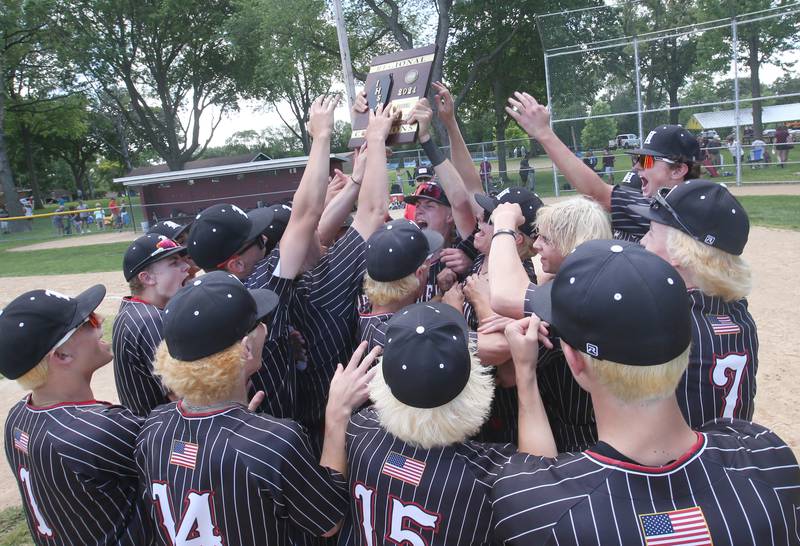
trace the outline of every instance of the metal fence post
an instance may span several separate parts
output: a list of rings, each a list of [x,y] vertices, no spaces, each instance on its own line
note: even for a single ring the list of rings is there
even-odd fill
[[[549,124],[552,131],[554,121],[553,120],[553,112],[550,81],[549,68],[549,56],[545,51],[544,56],[545,80],[548,107],[550,111],[550,119]],[[557,168],[551,159],[551,163],[553,176],[554,193],[557,198],[560,194],[558,179]]]
[[[737,21],[735,17],[731,19],[732,39],[732,55],[734,78],[734,90],[735,130],[734,151],[736,155],[735,159],[736,163],[736,185],[741,187],[741,155],[740,150],[743,150],[742,145],[740,126],[740,103],[738,69],[738,44]]]
[[[642,105],[641,92],[640,64],[639,59],[639,44],[638,39],[635,35],[633,38],[634,54],[635,67],[636,85],[637,112],[638,128],[640,143],[640,145],[644,138],[643,125],[643,117],[642,113],[643,109]]]

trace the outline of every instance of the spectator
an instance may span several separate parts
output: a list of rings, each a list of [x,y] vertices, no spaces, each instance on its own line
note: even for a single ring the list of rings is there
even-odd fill
[[[109,203],[109,207],[112,217],[112,228],[116,228],[119,227],[120,221],[120,210],[115,198],[112,197]]]
[[[63,206],[59,206],[54,212],[56,213],[52,218],[52,223],[55,228],[57,235],[62,236],[64,235],[64,215],[58,214],[65,210]]]
[[[33,227],[33,218],[32,220],[33,212],[33,208],[32,203],[29,198],[24,204],[24,215],[27,217],[32,217],[28,220],[26,220],[26,227],[28,231],[32,231]]]
[[[732,157],[732,161],[734,165],[741,162],[743,154],[743,150],[741,146],[734,136],[729,136],[727,139],[727,146],[730,153]]]
[[[88,209],[89,208],[85,201],[80,201],[77,210],[82,211],[79,214],[79,221],[84,232],[86,233],[90,233],[89,225],[90,221]]]
[[[615,157],[608,148],[604,148],[604,154],[602,160],[603,172],[605,173],[607,180],[610,184],[614,184],[614,173]]]
[[[707,143],[707,151],[712,164],[712,165],[717,166],[721,165],[721,155],[720,151],[722,147],[722,145],[719,139],[713,136]]]
[[[793,149],[792,139],[791,135],[785,125],[781,124],[776,129],[774,138],[775,146],[778,162],[780,168],[785,168],[785,163],[787,162],[789,150]]]
[[[535,192],[535,173],[534,168],[530,165],[529,158],[526,154],[520,162],[519,172],[522,186],[526,187],[531,190]]]
[[[4,220],[4,219],[9,217],[10,215],[4,206],[0,206],[0,230],[4,234],[9,234],[9,225],[8,221]]]
[[[480,164],[480,174],[481,180],[486,188],[488,187],[491,181],[491,174],[492,166],[490,161],[485,156]]]
[[[591,168],[595,173],[597,170],[597,165],[598,161],[591,150],[588,150],[583,158],[584,164]]]
[[[95,205],[94,218],[99,230],[104,230],[105,215],[104,211],[100,202],[96,202]]]

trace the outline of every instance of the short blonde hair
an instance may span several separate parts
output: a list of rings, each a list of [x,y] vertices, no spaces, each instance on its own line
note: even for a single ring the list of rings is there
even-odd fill
[[[665,363],[656,365],[642,366],[621,364],[606,360],[598,360],[584,353],[579,354],[585,359],[587,366],[602,385],[606,387],[614,397],[626,403],[644,403],[664,399],[674,394],[680,380],[687,369],[691,344],[679,356]]]
[[[529,259],[535,256],[537,251],[533,248],[534,240],[532,237],[520,232],[519,234],[522,236],[522,243],[518,247],[518,254],[522,260]]]
[[[694,285],[704,293],[710,296],[720,297],[725,301],[733,301],[741,299],[748,295],[751,289],[751,271],[748,265],[741,257],[710,246],[696,240],[687,234],[668,225],[668,231],[666,245],[669,257],[690,275]]]
[[[38,364],[23,375],[16,379],[17,383],[25,390],[34,390],[44,385],[47,381],[49,370],[49,353]]]
[[[537,212],[535,224],[540,234],[545,234],[561,255],[565,256],[582,243],[589,240],[612,238],[610,215],[595,201],[589,198],[581,196],[571,198],[549,205],[541,207]]]
[[[364,277],[363,286],[364,292],[371,302],[376,305],[387,305],[401,300],[418,292],[420,287],[415,272],[397,280],[384,282],[373,280],[367,272]]]
[[[239,380],[243,365],[239,339],[233,345],[215,354],[193,361],[181,361],[171,356],[168,350],[166,342],[162,341],[157,351],[153,367],[154,371],[161,379],[164,386],[181,398],[187,398],[193,403],[200,405],[207,405],[224,399],[231,394]]]
[[[440,447],[464,441],[478,431],[488,417],[494,393],[494,379],[488,368],[482,366],[474,356],[471,360],[470,377],[465,387],[457,397],[446,404],[435,408],[418,408],[409,406],[397,400],[384,380],[382,369],[382,358],[378,359],[377,372],[370,384],[369,389],[380,423],[385,430],[404,442],[424,448]]]

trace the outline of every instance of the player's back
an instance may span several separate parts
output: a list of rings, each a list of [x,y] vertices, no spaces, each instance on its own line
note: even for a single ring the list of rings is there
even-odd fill
[[[501,466],[514,452],[513,446],[485,444],[471,442],[430,449],[417,448],[398,439],[381,428],[374,410],[369,407],[352,417],[347,433],[348,475],[351,498],[351,509],[340,535],[340,544],[373,545],[384,544],[475,545],[492,543],[492,514],[489,501],[490,487]]]
[[[202,413],[191,413],[180,402],[158,407],[146,421],[137,443],[136,458],[146,499],[151,501],[151,518],[162,523],[157,530],[157,544],[189,544],[189,538],[196,537],[204,544],[268,545],[289,544],[305,540],[298,538],[303,531],[317,537],[330,530],[341,518],[346,505],[344,484],[319,466],[310,453],[308,441],[300,427],[294,422],[251,413],[242,405],[237,404]]]
[[[508,544],[611,545],[669,545],[673,544],[756,545],[795,545],[799,543],[796,525],[796,512],[800,502],[800,471],[792,451],[773,433],[755,424],[734,420],[719,420],[702,428],[692,449],[671,464],[658,468],[641,466],[599,453],[600,446],[580,454],[570,454],[553,459],[521,455],[515,456],[496,481],[492,493],[497,538]]]
[[[38,407],[27,404],[27,397],[12,408],[5,425],[5,443],[7,459],[14,472],[24,504],[31,535],[37,544],[60,545],[136,545],[146,543],[143,505],[137,497],[137,477],[133,454],[135,443],[142,421],[125,408],[93,401]]]
[[[368,341],[368,351],[377,346],[383,347],[385,344],[387,323],[394,313],[368,313],[366,314],[359,314],[357,338],[359,342]]]

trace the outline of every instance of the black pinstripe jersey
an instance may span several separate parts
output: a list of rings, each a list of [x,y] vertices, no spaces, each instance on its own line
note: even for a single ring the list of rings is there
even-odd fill
[[[425,291],[418,301],[419,302],[429,301],[437,296],[441,297],[443,295],[436,281],[437,275],[443,271],[446,266],[441,260],[437,258],[430,265]],[[455,248],[463,251],[471,260],[475,260],[478,255],[478,253],[474,246],[474,236],[472,235],[465,239],[456,238],[450,248]],[[459,280],[463,280],[462,276]]]
[[[282,545],[308,541],[303,535],[322,535],[340,522],[347,505],[344,477],[319,466],[311,453],[309,441],[297,423],[250,412],[241,404],[206,413],[189,413],[179,402],[157,408],[145,422],[136,444],[136,461],[145,498],[149,502],[151,519],[157,522],[156,544],[169,545]]]
[[[146,417],[152,409],[159,405],[168,403],[167,390],[153,373],[153,362],[157,348],[163,337],[163,311],[155,306],[136,298],[125,297],[122,301],[112,328],[112,348],[114,356],[114,373],[117,392],[121,403],[139,416]]]
[[[317,265],[299,278],[290,310],[290,319],[293,325],[300,330],[306,341],[307,367],[297,372],[299,399],[297,419],[303,424],[316,431],[322,422],[331,379],[338,363],[346,364],[355,348],[358,321],[357,310],[357,299],[366,269],[365,253],[366,243],[357,230],[351,227],[322,257]]]
[[[756,326],[745,299],[725,303],[721,298],[705,295],[699,290],[689,290],[692,319],[692,343],[689,366],[677,389],[677,394],[679,405],[690,426],[696,427],[717,417],[723,417],[749,420],[753,416],[756,391],[756,375],[758,363],[758,339]]]
[[[380,427],[375,410],[368,408],[353,416],[347,431],[348,476],[351,498],[350,514],[341,531],[339,544],[376,546],[382,544],[415,545],[468,545],[491,544],[493,523],[489,500],[491,484],[503,465],[515,451],[513,446],[482,444],[469,441],[444,447],[425,449],[415,447],[396,438]]]
[[[259,261],[250,276],[243,283],[249,289],[267,288],[274,291],[279,297],[279,303],[268,323],[268,332],[262,352],[262,366],[251,378],[253,386],[251,396],[255,391],[263,390],[266,396],[258,411],[280,418],[294,418],[297,413],[296,397],[297,393],[296,369],[289,339],[289,309],[293,296],[295,280],[282,278],[273,274],[279,262],[280,255],[279,248],[275,248],[263,260]]]
[[[11,407],[5,426],[5,445],[6,455],[19,487],[31,536],[36,544],[59,545],[139,545],[148,543],[145,509],[137,490],[137,474],[134,458],[135,441],[143,421],[126,408],[95,401],[68,403],[45,407],[33,407],[26,398]]]
[[[514,456],[495,483],[492,492],[496,536],[505,544],[524,544],[601,546],[630,545],[765,545],[798,545],[798,509],[800,505],[800,471],[792,451],[772,432],[758,425],[739,420],[720,420],[706,424],[697,435],[697,441],[691,450],[671,464],[661,467],[645,467],[592,452],[562,455],[554,459],[522,455]]]
[[[387,324],[393,315],[393,313],[380,313],[376,314],[359,314],[358,337],[359,342],[368,341],[368,352],[376,346],[384,347],[386,336]]]
[[[650,221],[634,212],[628,206],[637,205],[649,206],[650,201],[642,195],[641,191],[625,185],[615,185],[612,191],[611,200],[611,216],[613,235],[615,239],[637,242],[649,231]]]
[[[559,452],[577,452],[588,448],[597,442],[596,424],[590,395],[578,385],[568,367],[560,348],[549,350],[540,345],[537,366],[537,380],[544,406],[547,412],[554,438]],[[529,316],[534,313],[530,303],[537,286],[532,283],[527,287],[524,305],[524,316]]]

